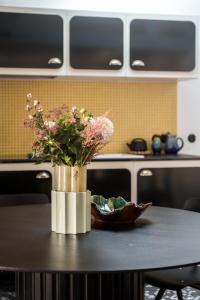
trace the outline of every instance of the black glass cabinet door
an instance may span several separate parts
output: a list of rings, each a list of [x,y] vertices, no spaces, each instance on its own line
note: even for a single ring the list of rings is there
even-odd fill
[[[130,67],[135,70],[164,71],[192,71],[195,66],[195,26],[193,22],[187,21],[150,20],[144,19],[134,19],[130,25]]]
[[[0,12],[0,67],[17,68],[61,68],[63,61],[63,21],[61,17],[57,15],[50,15],[18,13],[14,13]]]
[[[126,201],[131,201],[131,174],[129,170],[127,169],[89,169],[91,170],[87,170],[87,186],[90,191],[91,191],[92,195],[103,195],[105,198],[122,196]]]
[[[185,205],[189,203],[191,199],[196,198],[200,201],[200,186],[199,182],[200,174],[200,167],[175,167],[173,168],[154,168],[140,169],[137,174],[137,185],[138,191],[137,198],[139,203],[143,202],[144,203],[151,202],[157,206],[170,207],[174,208],[183,209]]]
[[[100,69],[117,70],[122,68],[123,64],[123,23],[121,19],[117,18],[100,17],[96,17],[74,16],[70,21],[70,63],[73,68],[80,69]]]

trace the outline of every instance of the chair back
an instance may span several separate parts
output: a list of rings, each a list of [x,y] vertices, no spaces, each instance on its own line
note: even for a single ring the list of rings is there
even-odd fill
[[[200,198],[196,197],[188,199],[187,199],[184,205],[184,209],[187,210],[191,211],[198,212],[200,213]]]
[[[7,206],[25,205],[36,204],[42,204],[49,203],[49,200],[47,195],[42,193],[38,193],[30,194],[32,193],[27,193],[25,194],[6,194],[0,195],[0,207]]]

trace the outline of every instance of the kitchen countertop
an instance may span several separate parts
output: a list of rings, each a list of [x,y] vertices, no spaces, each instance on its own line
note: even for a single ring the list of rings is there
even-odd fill
[[[156,161],[177,160],[200,160],[200,156],[194,155],[183,154],[171,155],[167,155],[163,154],[159,155],[145,154],[145,155],[125,154],[120,154],[113,153],[115,154],[107,154],[99,155],[99,158],[98,156],[91,161],[93,161],[97,162],[98,161]],[[38,160],[25,157],[5,157],[1,158],[0,156],[0,163],[30,163],[35,162]]]

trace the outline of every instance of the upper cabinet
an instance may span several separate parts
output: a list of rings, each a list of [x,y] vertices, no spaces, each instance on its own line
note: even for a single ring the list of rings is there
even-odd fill
[[[63,63],[63,22],[60,16],[54,15],[33,14],[19,13],[7,13],[1,12],[0,15],[0,67],[11,68],[60,68]]]
[[[145,19],[133,19],[130,24],[130,66],[132,70],[159,71],[191,72],[195,67],[195,26],[193,22],[187,21],[157,20]]]
[[[153,78],[193,78],[198,76],[198,64],[197,55],[199,47],[197,43],[198,29],[198,19],[193,18],[158,16],[154,18],[149,16],[136,16],[130,14],[70,11],[60,10],[61,11],[21,8],[11,8],[6,11],[0,11],[0,75],[42,76],[88,77]]]
[[[123,23],[121,19],[117,18],[101,17],[79,16],[74,16],[70,21],[70,64],[73,68],[77,69],[110,70],[120,70],[123,66],[123,49],[124,45],[123,40]]]
[[[68,19],[69,29],[68,27],[69,41],[68,49],[69,53],[69,65],[68,69],[69,75],[76,76],[105,76],[137,78],[193,78],[197,76],[196,49],[197,49],[196,40],[196,24],[192,20],[167,18],[151,18],[137,17],[130,15],[109,16],[108,14],[96,15],[84,11],[83,15],[72,13]]]
[[[68,69],[69,75],[75,76],[79,75],[84,76],[125,76],[124,57],[125,36],[124,38],[125,17],[122,15],[119,16],[114,14],[83,12],[78,14],[74,13],[69,14],[67,23],[69,24],[68,33],[68,44],[67,48],[69,51],[69,67]]]
[[[62,68],[64,57],[64,42],[63,35],[64,25],[63,18],[57,14],[20,12],[0,12],[0,73],[11,75],[56,75],[60,73],[58,70]]]
[[[141,18],[129,15],[127,20],[128,32],[128,50],[127,48],[128,63],[127,76],[131,77],[164,78],[195,78],[198,74],[198,64],[197,55],[198,51],[197,36],[198,24],[197,19],[193,18],[179,17],[176,18],[172,16],[168,18],[163,16],[154,18],[146,17],[147,18],[141,17]]]

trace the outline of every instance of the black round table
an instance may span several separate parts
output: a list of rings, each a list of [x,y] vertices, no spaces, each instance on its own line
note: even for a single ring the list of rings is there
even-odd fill
[[[92,230],[87,234],[69,235],[57,234],[51,231],[51,209],[49,204],[31,205],[0,208],[0,270],[16,271],[17,277],[17,295],[23,300],[61,300],[68,299],[73,300],[108,299],[112,300],[131,299],[139,300],[143,299],[143,274],[145,270],[169,268],[200,263],[200,214],[192,212],[167,208],[153,207],[147,209],[132,228],[117,230]]]

